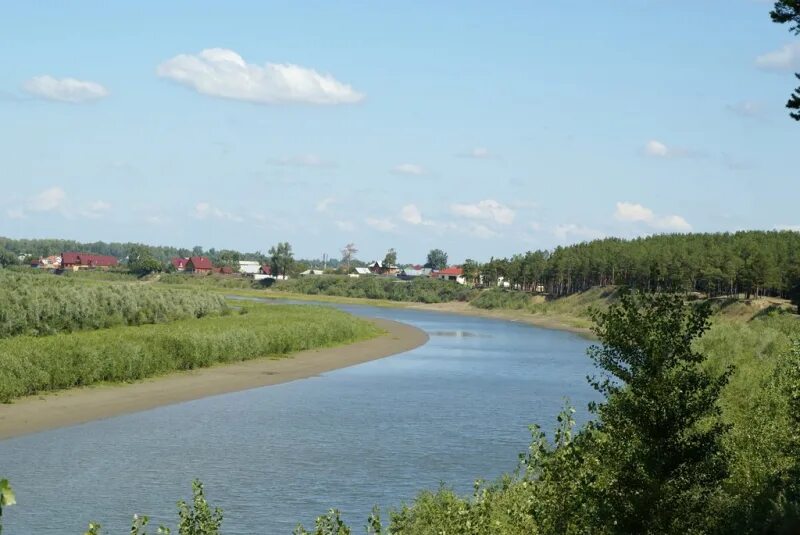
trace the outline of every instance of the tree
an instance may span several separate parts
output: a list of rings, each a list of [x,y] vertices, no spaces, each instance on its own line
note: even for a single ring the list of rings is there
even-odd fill
[[[285,277],[287,272],[291,267],[294,261],[291,246],[288,242],[281,242],[269,249],[270,260],[272,273],[277,276],[278,275]]]
[[[386,254],[383,263],[384,267],[393,266],[397,264],[397,254],[394,248],[390,248]]]
[[[693,350],[693,344],[709,327],[710,307],[706,304],[695,306],[686,304],[679,295],[623,292],[620,301],[604,312],[594,312],[595,332],[603,345],[590,347],[589,356],[603,372],[603,377],[591,379],[593,386],[605,396],[605,402],[594,408],[600,417],[597,427],[607,439],[598,442],[598,455],[607,473],[598,477],[609,482],[597,488],[597,499],[603,521],[620,533],[656,533],[711,532],[716,519],[711,505],[721,492],[722,481],[727,475],[728,461],[721,442],[729,427],[722,423],[718,398],[732,370],[716,375],[702,367],[705,356]]]
[[[238,269],[241,256],[239,252],[231,250],[223,250],[218,253],[218,263],[222,266],[226,266],[236,268]]]
[[[769,13],[773,22],[780,24],[790,23],[790,31],[800,36],[800,0],[780,0],[775,3],[773,10]],[[799,86],[791,96],[786,107],[792,110],[798,110],[795,112],[790,112],[790,116],[795,120],[800,121],[800,88]],[[800,73],[795,75],[800,79]]]
[[[0,533],[2,533],[2,514],[3,508],[14,505],[16,502],[14,493],[7,479],[0,479]]]
[[[18,256],[12,252],[5,249],[0,248],[0,268],[6,267],[19,264]]]
[[[128,257],[128,267],[130,272],[143,276],[155,272],[159,272],[163,270],[163,265],[154,256],[149,247],[142,245],[136,245],[131,248]]]
[[[462,268],[464,277],[469,284],[474,284],[478,278],[480,270],[480,265],[475,261],[471,259],[466,259],[463,264]]]
[[[427,261],[424,267],[440,270],[446,268],[448,264],[448,255],[443,250],[439,249],[433,249],[428,253],[427,257]]]
[[[354,256],[358,251],[358,250],[353,243],[348,243],[341,251],[342,257],[342,261],[346,266],[347,271],[349,274],[351,261],[352,261]]]

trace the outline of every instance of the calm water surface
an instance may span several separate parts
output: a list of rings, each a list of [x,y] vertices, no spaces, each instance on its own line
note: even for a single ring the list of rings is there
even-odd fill
[[[596,397],[584,378],[594,370],[584,352],[589,342],[572,334],[503,321],[410,310],[344,306],[349,312],[404,321],[430,333],[428,344],[406,353],[290,383],[228,394],[0,442],[0,472],[11,479],[20,504],[4,511],[4,533],[11,535],[83,534],[89,520],[101,521],[107,534],[126,533],[133,512],[151,515],[151,523],[175,526],[175,501],[189,496],[192,478],[201,478],[211,503],[224,509],[225,534],[289,533],[299,521],[311,525],[315,516],[337,506],[356,529],[364,525],[372,505],[392,506],[411,499],[420,489],[435,489],[442,481],[461,492],[469,492],[475,478],[492,479],[515,468],[518,454],[527,448],[530,423],[540,423],[550,430],[566,396],[585,416],[585,405]]]

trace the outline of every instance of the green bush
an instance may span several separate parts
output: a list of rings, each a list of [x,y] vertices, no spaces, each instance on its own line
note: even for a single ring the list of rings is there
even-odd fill
[[[216,295],[159,288],[141,284],[94,284],[70,277],[46,276],[35,276],[23,273],[5,272],[0,274],[0,338],[22,335],[48,335],[58,333],[107,328],[122,325],[138,325],[156,323],[227,313],[228,307],[223,297]]]
[[[0,402],[5,402],[24,395],[97,383],[132,381],[177,370],[188,370],[218,363],[241,361],[266,356],[282,355],[301,350],[347,343],[375,336],[379,331],[370,323],[329,308],[287,305],[243,305],[249,313],[176,321],[166,324],[114,328],[41,337],[19,336],[0,340]]]
[[[475,290],[455,282],[424,278],[407,281],[392,277],[365,276],[357,278],[333,275],[324,275],[320,276],[311,276],[285,281],[280,281],[273,285],[274,290],[307,294],[357,298],[380,299],[395,301],[434,303],[456,301],[468,301],[478,294]]]

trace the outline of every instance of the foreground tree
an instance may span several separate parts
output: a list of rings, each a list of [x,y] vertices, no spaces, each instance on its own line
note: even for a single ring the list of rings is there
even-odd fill
[[[729,462],[721,444],[728,427],[722,423],[718,399],[731,371],[716,375],[704,368],[705,356],[693,350],[693,344],[709,327],[710,308],[705,304],[697,306],[684,303],[681,296],[665,294],[637,294],[626,292],[607,311],[594,313],[595,332],[602,344],[589,349],[590,357],[604,373],[591,384],[607,398],[595,409],[599,417],[597,428],[605,438],[597,446],[605,484],[597,487],[596,499],[600,517],[618,533],[676,533],[713,531],[716,518],[712,505],[721,492]]]
[[[778,0],[775,4],[773,9],[770,14],[773,22],[781,24],[789,23],[791,32],[800,35],[800,0]],[[797,111],[790,112],[790,116],[795,120],[800,121],[800,86],[791,96],[787,104],[787,108]],[[796,78],[800,79],[800,73],[798,73]]]
[[[269,249],[271,268],[273,274],[285,277],[287,272],[291,267],[294,262],[292,249],[290,244],[287,242],[281,242]]]
[[[446,268],[448,264],[448,257],[447,253],[440,249],[433,249],[428,253],[426,262],[425,267],[440,270]]]

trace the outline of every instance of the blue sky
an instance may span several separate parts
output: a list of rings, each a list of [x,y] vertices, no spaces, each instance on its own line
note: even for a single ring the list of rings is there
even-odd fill
[[[469,256],[480,260],[608,235],[627,237],[663,232],[800,228],[797,158],[800,126],[788,118],[784,105],[800,71],[800,40],[769,20],[770,3],[756,0],[619,0],[564,2],[339,2],[8,2],[0,19],[0,147],[0,236],[55,237],[264,251],[277,241],[290,241],[299,257],[336,256],[345,243],[354,242],[365,260],[381,257],[390,246],[398,250],[400,262],[419,262],[430,248],[444,248],[455,263]]]

